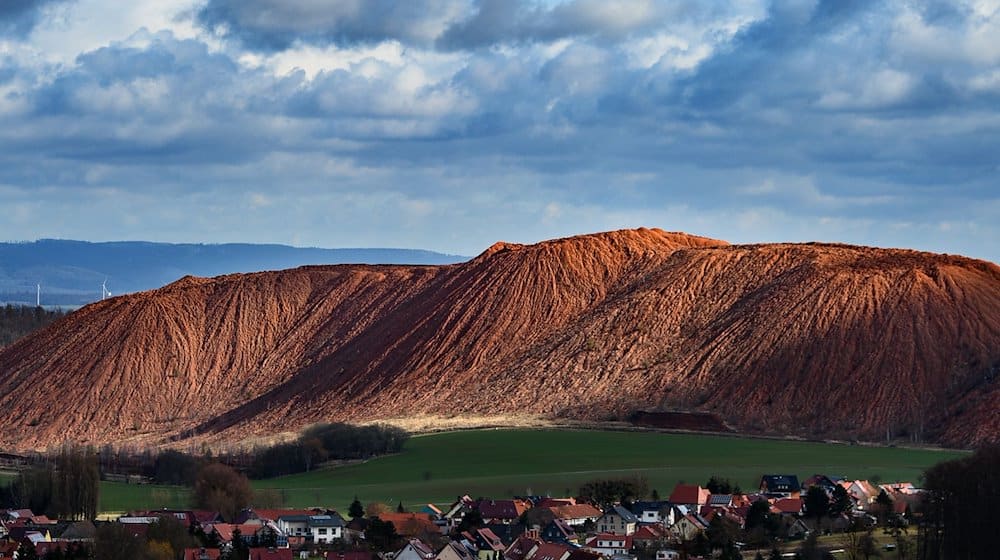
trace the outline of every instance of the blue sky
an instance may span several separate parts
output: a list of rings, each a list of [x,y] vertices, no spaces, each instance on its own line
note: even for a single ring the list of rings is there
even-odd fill
[[[625,227],[662,227],[739,242],[832,241],[948,252],[1000,260],[1000,0],[928,2],[708,0],[406,0],[135,0],[7,0],[0,6],[0,239],[52,237],[98,240],[139,239],[184,242],[272,242],[326,247],[369,246],[416,247],[472,256],[497,240],[523,242]]]

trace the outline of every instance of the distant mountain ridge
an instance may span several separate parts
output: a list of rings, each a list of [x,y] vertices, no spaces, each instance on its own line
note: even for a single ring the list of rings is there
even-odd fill
[[[53,239],[41,239],[36,241],[0,243],[0,302],[21,302],[33,305],[36,301],[36,285],[41,284],[42,305],[81,305],[101,299],[101,285],[106,279],[108,288],[113,294],[137,292],[158,288],[185,276],[213,277],[222,275],[294,268],[305,265],[334,264],[385,264],[440,265],[465,261],[468,257],[411,249],[375,248],[302,248],[276,244],[181,244],[138,241],[94,242]]]

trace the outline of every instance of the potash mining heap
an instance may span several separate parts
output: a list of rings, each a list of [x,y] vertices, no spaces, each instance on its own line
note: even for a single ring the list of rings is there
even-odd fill
[[[182,279],[157,290],[116,297],[92,304],[0,351],[0,406],[7,413],[0,444],[5,449],[41,448],[68,439],[95,444],[111,442],[156,445],[198,438],[221,443],[297,430],[313,422],[479,417],[602,422],[657,410],[707,413],[737,432],[882,441],[897,438],[966,448],[999,439],[1000,423],[1000,269],[993,263],[951,255],[831,244],[730,245],[722,241],[650,228],[585,235],[527,245],[498,243],[467,263],[444,266],[312,266],[282,271]]]

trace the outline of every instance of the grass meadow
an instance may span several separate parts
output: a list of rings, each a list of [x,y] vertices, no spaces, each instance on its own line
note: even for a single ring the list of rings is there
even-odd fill
[[[877,477],[884,481],[907,480],[917,483],[924,469],[938,462],[961,456],[964,452],[880,447],[688,434],[583,430],[488,429],[412,436],[402,453],[357,464],[319,469],[312,472],[253,482],[256,489],[274,489],[289,507],[324,506],[345,510],[355,495],[364,503],[382,502],[412,507],[424,503],[449,504],[459,495],[502,497],[529,494],[572,495],[582,483],[596,478],[643,477],[666,499],[676,482],[705,483],[713,473],[730,479],[750,491],[764,473],[796,474],[802,479],[816,473],[858,478]],[[117,512],[147,508],[187,506],[188,490],[178,487],[104,482],[102,488],[100,511]]]
[[[402,453],[362,463],[254,482],[255,487],[278,489],[289,506],[325,505],[344,510],[356,494],[363,503],[378,501],[393,505],[400,502],[409,507],[424,503],[449,504],[459,495],[502,497],[528,494],[573,495],[581,484],[591,479],[642,476],[665,499],[677,482],[704,483],[713,474],[729,478],[747,490],[754,488],[763,473],[797,474],[801,480],[817,472],[854,478],[879,478],[884,481],[907,480],[917,483],[924,469],[938,462],[961,456],[962,452],[683,434],[579,430],[506,430],[501,429],[452,432],[412,437]]]

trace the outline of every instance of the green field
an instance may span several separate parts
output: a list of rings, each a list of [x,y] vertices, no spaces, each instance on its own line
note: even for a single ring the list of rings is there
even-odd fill
[[[450,504],[458,495],[505,497],[528,494],[572,495],[586,480],[641,475],[665,498],[677,482],[704,483],[712,473],[729,478],[747,490],[754,488],[763,473],[797,474],[801,480],[816,473],[858,478],[880,477],[883,481],[908,480],[916,483],[928,465],[960,456],[964,452],[874,447],[702,435],[580,430],[477,430],[417,436],[410,439],[403,453],[356,464],[254,482],[254,487],[279,489],[287,506],[328,506],[344,510],[356,494],[365,503],[376,501],[412,506],[422,503]],[[188,502],[186,488],[104,482],[102,486],[101,511],[114,512],[157,507],[182,507]]]
[[[858,478],[880,477],[882,481],[907,480],[917,483],[924,469],[937,462],[961,456],[963,452],[888,448],[701,435],[577,430],[480,430],[418,436],[410,439],[403,453],[358,464],[255,482],[255,488],[279,488],[289,506],[323,505],[343,509],[356,495],[364,502],[380,501],[391,504],[450,503],[460,494],[497,497],[530,494],[572,495],[582,483],[592,479],[641,475],[665,498],[677,482],[705,483],[712,473],[727,477],[748,490],[755,487],[763,473],[797,474],[801,480],[816,473]]]

